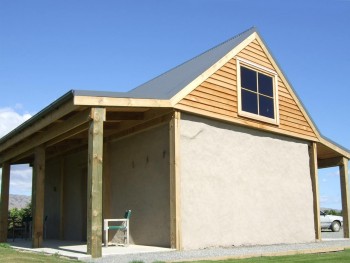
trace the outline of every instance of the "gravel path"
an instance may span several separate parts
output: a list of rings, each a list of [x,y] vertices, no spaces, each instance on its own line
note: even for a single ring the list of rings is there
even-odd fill
[[[294,251],[298,250],[302,251],[309,250],[315,250],[331,248],[337,248],[346,247],[350,248],[350,239],[342,240],[333,240],[314,243],[294,244],[285,244],[262,246],[236,247],[214,248],[203,249],[199,250],[181,251],[164,252],[152,253],[136,254],[112,256],[106,256],[102,258],[85,260],[86,262],[107,263],[117,262],[120,263],[128,263],[134,261],[149,263],[160,261],[170,262],[175,261],[182,261],[198,259],[213,259],[221,257],[227,257],[258,256],[266,254],[282,253],[290,251]]]

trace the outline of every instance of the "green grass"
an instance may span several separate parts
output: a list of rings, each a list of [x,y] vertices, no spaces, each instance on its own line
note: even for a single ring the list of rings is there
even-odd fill
[[[16,250],[11,248],[8,244],[4,243],[0,243],[0,262],[13,263],[31,263],[29,262],[38,263],[42,262],[55,263],[72,263],[79,262],[81,261],[66,259],[68,258],[63,258],[56,254],[57,255],[48,255],[41,253],[36,253],[21,251]]]
[[[291,262],[308,263],[314,262],[331,263],[350,263],[350,250],[345,250],[340,252],[323,253],[317,254],[307,254],[287,256],[260,257],[255,258],[243,259],[222,260],[218,261],[191,261],[191,263],[213,263],[211,262],[220,263],[273,263],[282,262],[287,263]]]

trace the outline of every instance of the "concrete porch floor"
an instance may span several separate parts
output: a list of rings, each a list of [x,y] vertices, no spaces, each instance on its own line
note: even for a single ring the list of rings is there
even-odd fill
[[[86,260],[92,257],[86,253],[87,247],[86,243],[77,241],[53,240],[44,240],[42,248],[31,248],[31,240],[20,239],[16,239],[13,243],[12,239],[8,240],[8,244],[12,247],[16,249],[25,250],[34,252],[38,252],[50,254],[58,254],[67,257],[80,260]],[[174,249],[159,247],[146,246],[138,245],[130,245],[126,247],[122,246],[110,246],[107,248],[102,245],[102,255],[105,256],[121,255],[136,254],[174,251]]]

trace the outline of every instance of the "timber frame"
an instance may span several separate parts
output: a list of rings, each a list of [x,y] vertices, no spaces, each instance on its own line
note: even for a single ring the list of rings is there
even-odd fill
[[[102,196],[102,193],[110,193],[109,184],[111,176],[108,165],[111,161],[106,154],[108,143],[140,132],[167,123],[169,128],[169,138],[170,160],[169,164],[170,180],[170,243],[172,248],[182,249],[181,238],[181,212],[180,137],[181,111],[234,124],[301,139],[309,143],[310,173],[312,184],[315,233],[315,240],[321,240],[317,169],[326,167],[339,166],[340,171],[342,199],[344,214],[344,229],[345,237],[350,238],[349,230],[350,220],[349,216],[348,163],[350,152],[321,135],[314,123],[256,30],[253,28],[232,39],[233,46],[215,62],[178,89],[176,93],[169,96],[149,99],[130,94],[78,91],[70,91],[44,109],[0,140],[0,165],[2,169],[2,177],[0,211],[0,242],[6,241],[6,235],[10,172],[10,164],[24,164],[28,163],[33,165],[33,192],[32,196],[34,225],[32,240],[33,248],[42,246],[45,169],[45,162],[53,158],[61,158],[61,184],[64,185],[64,162],[62,156],[88,148],[87,172],[88,186],[87,213],[87,253],[95,257],[102,257],[102,218],[110,216],[108,194]],[[281,131],[278,126],[270,126],[257,122],[251,122],[229,115],[210,113],[208,99],[200,99],[206,107],[202,109],[190,105],[195,105],[197,99],[194,95],[188,106],[181,102],[200,85],[237,56],[246,46],[254,42],[256,46],[261,46],[261,53],[265,53],[272,66],[291,97],[289,101],[293,100],[296,108],[300,109],[300,116],[304,117],[312,132],[310,136],[287,131]],[[60,238],[64,239],[63,213],[64,209],[61,198],[59,232]],[[211,97],[220,92],[204,87]],[[160,76],[164,78],[171,72]],[[188,62],[195,63],[195,59]]]

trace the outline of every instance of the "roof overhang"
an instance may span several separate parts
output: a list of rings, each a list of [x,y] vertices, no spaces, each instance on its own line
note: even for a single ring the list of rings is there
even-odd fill
[[[148,99],[124,98],[112,96],[108,97],[104,92],[99,93],[83,91],[70,91],[61,97],[35,115],[2,138],[0,140],[0,165],[7,161],[13,163],[21,163],[30,162],[31,156],[35,147],[43,145],[53,152],[53,147],[60,148],[64,150],[74,147],[74,145],[86,145],[87,141],[87,136],[88,124],[91,119],[91,108],[96,108],[101,107],[106,108],[105,135],[110,140],[127,133],[132,128],[134,132],[138,128],[146,128],[145,122],[154,124],[163,123],[172,112],[170,101],[164,100]]]

